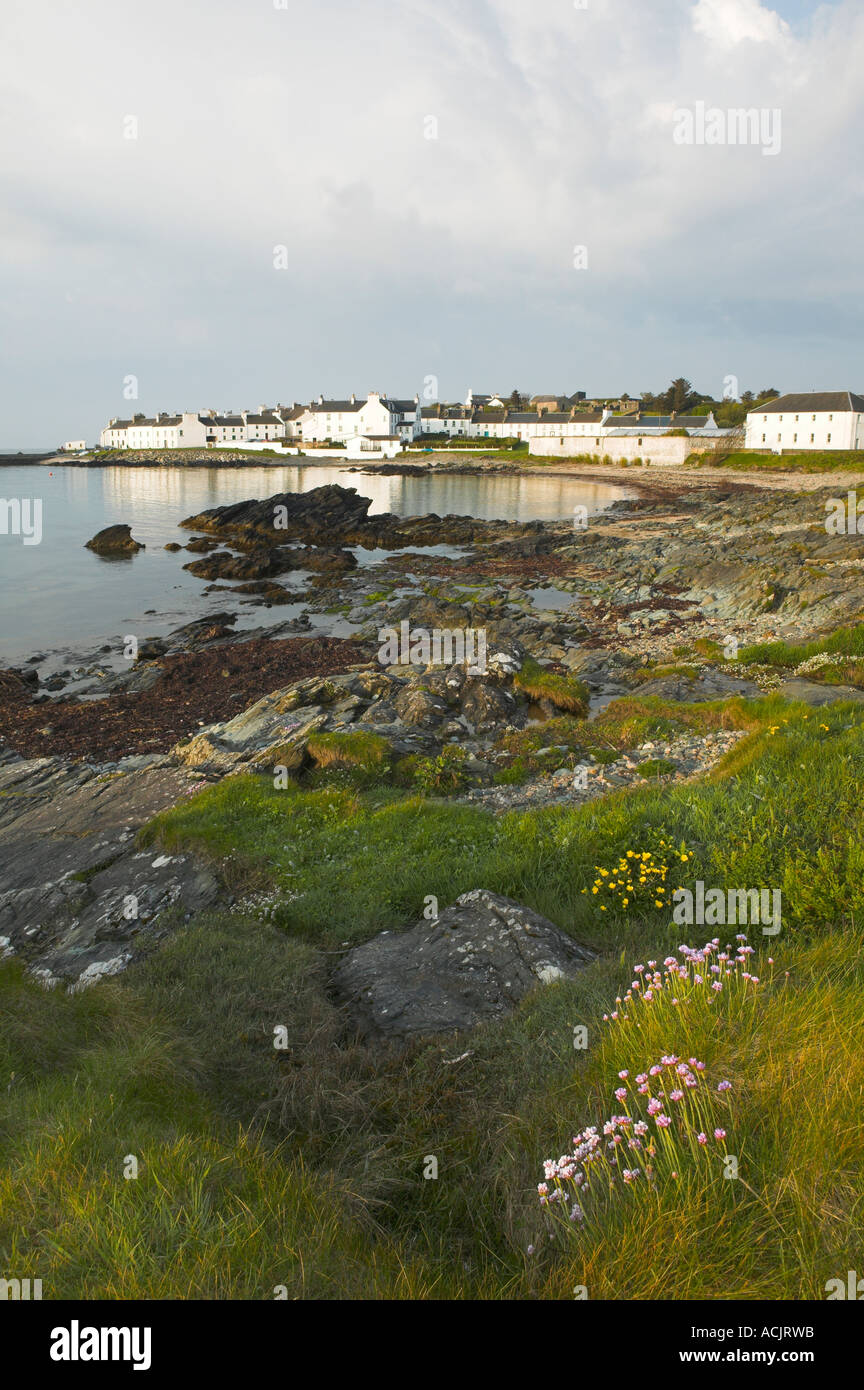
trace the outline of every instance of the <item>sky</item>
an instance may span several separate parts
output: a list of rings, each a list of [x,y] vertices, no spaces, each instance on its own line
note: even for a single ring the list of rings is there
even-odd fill
[[[237,409],[372,391],[462,401],[468,390],[640,395],[683,375],[705,393],[762,388],[864,390],[861,343],[864,62],[864,4],[859,0],[586,0],[193,0],[47,0],[4,0],[0,41],[0,448],[46,448],[77,437],[94,443],[108,418],[162,410]],[[726,112],[754,108],[763,124],[754,143],[729,143]],[[722,117],[717,143],[699,143],[698,104]]]

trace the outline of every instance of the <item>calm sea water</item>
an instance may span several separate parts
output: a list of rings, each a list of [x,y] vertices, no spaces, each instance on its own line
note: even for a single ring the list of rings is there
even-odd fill
[[[182,570],[190,555],[164,551],[165,543],[189,538],[177,525],[184,517],[220,504],[287,491],[303,492],[335,481],[373,499],[370,511],[409,516],[431,512],[517,520],[569,518],[578,504],[594,513],[633,492],[624,488],[564,477],[469,476],[385,477],[350,472],[343,466],[219,468],[88,468],[26,464],[0,468],[0,498],[42,499],[42,539],[39,545],[24,545],[20,536],[0,533],[0,594],[2,598],[0,665],[19,664],[35,653],[91,650],[129,634],[156,636],[210,611],[239,608],[236,598],[224,592],[205,596],[203,582]],[[84,548],[85,542],[103,527],[120,522],[131,524],[133,536],[147,547],[129,559],[105,560]],[[271,609],[241,605],[237,629],[280,622],[293,615],[291,606]],[[359,551],[360,561],[373,558]],[[279,581],[291,585],[290,575]]]

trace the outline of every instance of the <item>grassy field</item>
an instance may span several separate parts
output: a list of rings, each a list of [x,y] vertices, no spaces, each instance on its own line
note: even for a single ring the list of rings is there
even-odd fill
[[[739,471],[775,471],[779,472],[828,473],[841,471],[864,472],[864,451],[844,451],[840,450],[788,452],[778,455],[743,450],[729,454],[719,461],[706,457],[699,461],[705,466],[721,467]]]
[[[850,703],[817,710],[769,698],[684,707],[628,699],[605,713],[610,743],[660,727],[738,727],[750,731],[705,782],[624,792],[584,806],[494,817],[477,808],[409,794],[390,783],[274,789],[271,778],[233,777],[157,818],[144,837],[169,851],[189,846],[219,862],[245,906],[206,914],[176,932],[124,975],[77,995],[47,994],[13,962],[0,963],[0,1263],[20,1277],[42,1278],[45,1297],[183,1297],[269,1299],[282,1287],[289,1298],[564,1299],[584,1285],[591,1299],[821,1298],[826,1281],[860,1266],[864,1186],[864,1134],[858,1121],[864,1061],[857,1039],[864,1007],[864,846],[859,828],[864,712]],[[417,920],[429,893],[443,905],[479,885],[533,906],[600,955],[579,977],[537,990],[512,1017],[460,1038],[372,1047],[349,1036],[327,990],[328,973],[344,946]],[[583,1226],[557,1222],[537,1202],[544,1160],[566,1152],[575,1133],[616,1113],[620,1071],[634,1075],[668,1053],[705,1061],[707,1122],[722,1124],[739,1176],[725,1179],[720,1145],[666,1164],[656,1182],[603,1193]],[[706,1001],[706,990],[629,1007],[631,1022],[604,1022],[633,983],[635,965],[747,929],[675,926],[669,902],[672,886],[779,887],[784,915],[779,936],[751,932],[753,984]],[[654,864],[629,891],[620,864]],[[587,1028],[587,1048],[574,1047],[574,1027]],[[438,1179],[423,1178],[434,1155]]]

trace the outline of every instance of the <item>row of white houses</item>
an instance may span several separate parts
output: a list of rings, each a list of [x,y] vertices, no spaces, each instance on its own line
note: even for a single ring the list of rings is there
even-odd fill
[[[260,406],[257,412],[219,413],[214,410],[150,417],[136,415],[129,419],[112,419],[100,435],[100,447],[108,449],[200,448],[249,443],[319,443],[365,439],[380,443],[398,444],[413,439],[418,422],[418,400],[396,400],[371,391],[364,399],[353,396],[345,400],[329,400],[321,396],[310,405]]]
[[[349,447],[362,439],[387,451],[426,436],[450,439],[524,440],[608,434],[612,430],[638,427],[643,433],[685,428],[699,434],[718,434],[713,415],[697,417],[649,416],[638,413],[618,414],[607,408],[591,411],[573,406],[561,411],[542,406],[518,410],[499,403],[500,397],[479,398],[484,404],[420,406],[418,398],[402,400],[371,392],[365,397],[342,400],[319,398],[309,406],[259,407],[259,411],[220,414],[214,411],[111,420],[100,436],[100,446],[107,449],[182,449],[250,443],[320,444],[337,443]]]
[[[321,396],[309,405],[259,407],[258,411],[220,414],[214,411],[112,420],[100,435],[100,446],[107,449],[177,449],[272,443],[285,446],[342,445],[352,454],[361,448],[391,454],[408,443],[425,438],[452,441],[457,448],[460,439],[523,440],[540,453],[543,440],[594,439],[596,448],[604,438],[654,438],[676,433],[703,439],[721,439],[730,432],[719,428],[712,413],[705,416],[647,415],[636,409],[586,409],[583,403],[565,399],[514,409],[498,396],[476,396],[470,391],[465,404],[420,406],[419,399],[396,399],[371,391],[365,398],[327,399]],[[756,407],[746,418],[745,448],[757,450],[854,450],[864,448],[864,397],[846,391],[788,394]]]

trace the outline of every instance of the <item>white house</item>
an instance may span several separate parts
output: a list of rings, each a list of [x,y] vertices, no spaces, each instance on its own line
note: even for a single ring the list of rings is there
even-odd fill
[[[779,452],[786,450],[858,450],[864,448],[864,397],[848,391],[833,391],[784,395],[759,406],[748,414],[746,425],[746,448]]]
[[[61,447],[61,452],[81,452],[86,450],[86,440],[76,440],[74,441],[65,441]]]
[[[412,400],[393,400],[377,392],[369,392],[364,400],[353,394],[348,400],[325,399],[322,395],[308,407],[299,420],[300,433],[304,441],[319,442],[330,440],[346,442],[361,435],[381,438],[395,436],[405,440],[413,439],[419,425],[419,402],[417,396]]]
[[[162,413],[151,419],[140,413],[128,420],[112,419],[100,435],[100,447],[110,449],[125,449],[183,448],[204,446],[206,440],[205,425],[197,414],[191,412],[173,416]]]

